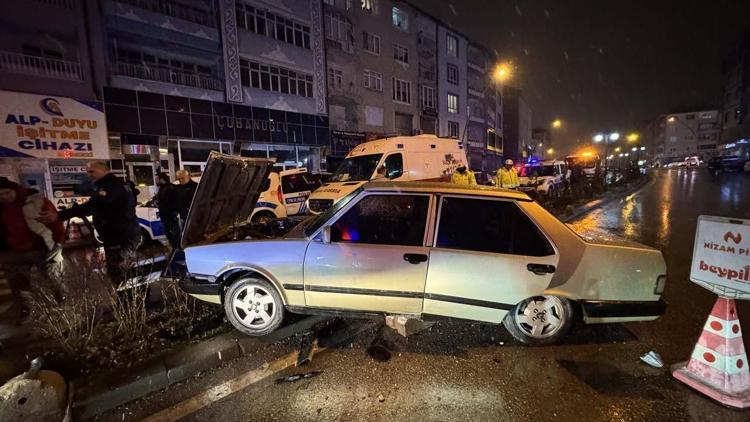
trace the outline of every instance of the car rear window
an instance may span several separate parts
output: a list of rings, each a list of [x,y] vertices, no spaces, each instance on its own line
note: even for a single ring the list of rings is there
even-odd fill
[[[470,198],[444,197],[442,201],[436,247],[529,256],[545,256],[554,254],[554,250],[547,239],[523,211],[514,203],[510,201],[490,200]]]
[[[318,175],[307,173],[298,173],[300,174],[286,175],[281,178],[282,189],[284,194],[295,193],[305,191],[312,191],[323,185]]]

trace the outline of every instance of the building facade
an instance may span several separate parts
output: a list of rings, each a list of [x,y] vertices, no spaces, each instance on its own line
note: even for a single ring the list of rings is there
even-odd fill
[[[495,170],[501,166],[502,156],[502,130],[501,126],[502,106],[502,99],[499,94],[501,90],[499,82],[491,78],[497,58],[494,52],[478,44],[469,42],[468,46],[466,76],[467,74],[467,85],[468,117],[466,135],[467,151],[472,168],[484,171]]]
[[[740,155],[750,159],[750,32],[746,32],[738,41],[733,49],[723,61],[723,94],[722,98],[721,135],[718,148],[721,155]]]
[[[653,160],[655,164],[662,166],[675,161],[682,161],[689,156],[697,156],[704,160],[716,154],[719,136],[721,115],[719,110],[705,110],[692,112],[677,113],[660,116],[653,125],[649,125],[648,134],[648,142],[647,149],[653,151]]]
[[[437,29],[437,50],[438,108],[439,124],[438,135],[443,137],[460,139],[465,142],[468,120],[468,99],[467,66],[468,43],[466,38],[457,32],[451,29],[441,22]]]
[[[515,161],[521,160],[525,161],[533,154],[534,150],[532,136],[532,112],[530,107],[523,97],[520,89],[504,85],[503,90],[503,121],[502,119],[504,147],[503,152],[505,158],[509,158]]]

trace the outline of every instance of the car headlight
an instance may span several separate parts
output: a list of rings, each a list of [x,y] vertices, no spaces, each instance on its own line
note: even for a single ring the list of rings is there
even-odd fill
[[[664,294],[663,293],[665,289],[667,277],[666,275],[660,275],[657,277],[654,293],[658,295]]]

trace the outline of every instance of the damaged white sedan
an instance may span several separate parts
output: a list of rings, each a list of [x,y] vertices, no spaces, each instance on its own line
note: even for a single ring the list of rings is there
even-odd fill
[[[654,320],[664,312],[665,304],[660,298],[665,286],[666,266],[660,251],[641,245],[596,244],[587,242],[522,192],[482,187],[468,187],[445,183],[373,182],[358,188],[321,215],[301,223],[278,239],[214,241],[220,238],[244,239],[237,224],[247,220],[271,164],[267,160],[223,156],[213,153],[198,189],[184,234],[186,276],[181,285],[186,292],[200,299],[222,305],[231,324],[248,335],[265,335],[278,327],[286,311],[308,314],[361,315],[396,315],[422,319],[447,318],[504,324],[514,337],[527,344],[548,344],[560,339],[577,319],[590,323]]]

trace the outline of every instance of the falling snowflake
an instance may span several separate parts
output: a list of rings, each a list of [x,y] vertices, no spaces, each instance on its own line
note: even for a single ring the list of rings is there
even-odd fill
[[[449,4],[449,7],[452,13],[456,16],[457,16],[457,12],[453,4],[451,4],[453,3]]]
[[[518,15],[518,16],[522,16],[522,12],[519,6],[518,5],[517,3],[515,6],[515,10]]]
[[[529,53],[528,49],[524,48],[523,50],[524,54],[528,56],[529,54]]]
[[[548,18],[550,17],[550,13],[546,8],[544,11],[545,16]]]
[[[568,51],[564,51],[564,54],[565,60],[569,62],[569,56],[567,52]]]

